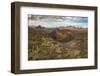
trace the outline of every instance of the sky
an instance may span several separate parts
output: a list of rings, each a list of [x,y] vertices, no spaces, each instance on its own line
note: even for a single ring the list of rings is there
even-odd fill
[[[30,14],[28,15],[29,23],[28,21],[29,24],[27,25],[35,27],[33,26],[39,26],[40,25],[44,27],[52,28],[59,27],[66,27],[72,25],[70,26],[83,27],[87,27],[88,25],[88,17],[84,17],[72,16],[56,16],[50,15],[52,16],[48,15],[34,15]]]

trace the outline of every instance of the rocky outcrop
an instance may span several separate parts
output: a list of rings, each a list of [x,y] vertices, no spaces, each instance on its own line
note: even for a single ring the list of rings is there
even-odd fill
[[[72,31],[69,29],[57,29],[53,30],[50,34],[53,39],[61,42],[67,42],[73,39],[74,38],[73,35],[73,31]]]

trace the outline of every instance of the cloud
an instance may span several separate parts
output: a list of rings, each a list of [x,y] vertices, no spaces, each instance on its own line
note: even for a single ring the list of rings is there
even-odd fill
[[[37,27],[37,25],[41,25],[45,27],[45,26],[48,27],[56,27],[69,25],[73,25],[77,26],[75,25],[79,26],[83,26],[83,27],[88,25],[88,17],[84,17],[72,16],[57,16],[43,15],[29,15],[27,16],[31,18],[30,19],[34,21],[33,25],[34,23]]]

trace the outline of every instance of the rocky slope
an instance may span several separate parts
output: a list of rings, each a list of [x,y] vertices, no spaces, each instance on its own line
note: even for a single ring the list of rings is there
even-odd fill
[[[88,51],[87,48],[87,28],[74,28],[76,27],[72,28],[74,27],[62,28],[48,28],[50,29],[46,28],[32,28],[28,27],[28,59],[31,60],[39,60],[54,59],[66,59],[81,58],[87,58]]]

